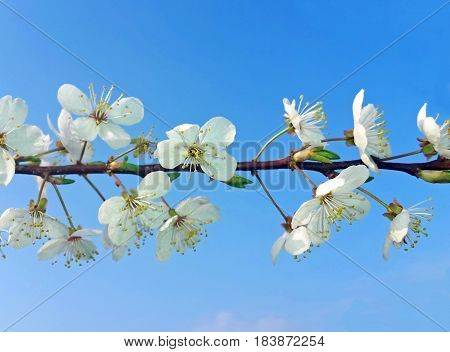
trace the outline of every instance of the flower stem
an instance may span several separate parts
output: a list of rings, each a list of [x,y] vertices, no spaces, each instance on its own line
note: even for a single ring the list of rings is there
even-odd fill
[[[275,207],[281,215],[287,224],[290,224],[290,221],[286,214],[285,214],[273,198],[268,190],[257,172],[254,173],[254,174],[266,194],[271,202]]]
[[[78,162],[77,160],[77,164],[81,164],[86,150],[87,144],[89,142],[85,141],[84,141],[81,153]]]
[[[338,137],[334,138],[330,138],[321,140],[321,142],[325,142],[340,141],[345,141],[353,139],[354,138],[344,137]]]
[[[109,173],[115,180],[116,185],[117,185],[123,189],[123,191],[127,193],[128,195],[128,191],[124,185],[117,176],[118,175],[116,175],[111,171],[109,171]]]
[[[285,133],[291,128],[289,127],[287,127],[276,134],[269,139],[262,147],[253,159],[253,161],[256,161],[260,156],[265,149],[276,139]]]
[[[160,198],[165,205],[170,209],[173,209],[168,203],[162,195]]]
[[[307,181],[312,186],[313,190],[317,189],[317,185],[316,184],[301,168],[294,162],[292,164],[294,167]]]
[[[43,179],[43,181],[40,187],[36,204],[36,206],[38,206],[41,200],[46,183],[50,175],[46,174],[45,175],[42,179]]]
[[[421,149],[411,152],[397,155],[382,159],[380,160],[384,161],[387,161],[401,158],[414,155],[420,154],[422,151],[422,149]]]
[[[388,204],[383,201],[379,198],[370,192],[365,189],[361,187],[358,187],[357,189],[373,199],[383,206],[383,207],[387,209],[388,212],[392,211],[391,210],[388,205]]]
[[[52,183],[52,185],[59,199],[66,216],[71,228],[75,231],[75,227],[72,221],[72,218],[66,206],[62,196],[58,188],[55,184]]]
[[[99,196],[104,202],[106,199],[102,194],[98,188],[95,185],[88,177],[87,175],[83,174],[81,175],[86,181],[93,189]]]
[[[124,156],[134,151],[135,150],[140,147],[140,144],[136,144],[135,146],[115,156],[111,156],[108,161],[110,163],[111,163]]]

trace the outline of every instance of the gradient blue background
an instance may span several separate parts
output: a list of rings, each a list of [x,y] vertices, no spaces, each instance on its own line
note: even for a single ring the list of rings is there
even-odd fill
[[[273,267],[268,253],[273,242],[282,232],[279,216],[258,191],[228,190],[221,184],[215,192],[196,191],[195,195],[205,194],[221,208],[221,221],[209,227],[209,237],[200,244],[197,252],[175,257],[162,265],[154,259],[154,241],[117,264],[109,256],[13,327],[11,330],[78,331],[268,330],[397,331],[440,330],[439,326],[416,311],[342,255],[340,250],[445,327],[450,329],[449,298],[450,280],[448,186],[427,184],[407,175],[384,171],[366,187],[389,202],[394,196],[407,206],[432,196],[436,214],[428,229],[432,235],[411,252],[393,251],[389,262],[382,261],[381,250],[389,223],[376,203],[366,219],[333,236],[332,245],[316,249],[300,265],[284,253]],[[139,97],[164,123],[147,111],[145,121],[130,129],[135,135],[153,125],[159,138],[171,126],[186,122],[201,124],[215,115],[225,115],[237,125],[237,142],[258,142],[282,123],[282,97],[296,98],[301,92],[313,100],[441,5],[443,1],[362,2],[358,1],[169,1],[80,1],[73,2],[51,1],[5,1],[19,13],[131,95]],[[351,103],[358,89],[366,88],[366,102],[380,104],[385,110],[394,153],[417,150],[416,113],[426,100],[431,114],[449,118],[449,30],[450,10],[448,6],[324,97],[329,124],[325,134],[333,138],[352,126]],[[30,107],[29,122],[47,129],[45,117],[48,112],[55,121],[59,110],[55,91],[66,81],[85,88],[91,81],[98,87],[108,82],[55,44],[0,3],[1,54],[0,59],[0,93],[23,97]],[[87,267],[70,269],[36,261],[37,246],[20,251],[7,250],[8,259],[0,262],[0,328],[5,328]],[[89,227],[97,227],[98,198],[81,179],[75,186],[62,189],[76,220]],[[17,175],[9,187],[1,189],[1,208],[25,206],[36,191],[34,178]],[[293,213],[311,194],[297,182],[296,190],[292,186],[293,179],[286,170],[271,178],[289,181],[288,189],[273,192],[285,210]],[[109,196],[118,192],[108,177],[92,177]],[[331,148],[346,158],[357,158],[357,151],[336,143]],[[48,213],[64,218],[57,201],[51,193]],[[101,140],[96,143],[96,159],[106,159],[109,154]],[[172,203],[182,199],[188,192],[175,190],[168,197]],[[250,159],[253,152],[241,153],[233,147],[237,159]],[[269,158],[289,152],[276,149]],[[127,185],[136,184],[136,177],[128,176]],[[281,141],[299,144],[293,137]]]

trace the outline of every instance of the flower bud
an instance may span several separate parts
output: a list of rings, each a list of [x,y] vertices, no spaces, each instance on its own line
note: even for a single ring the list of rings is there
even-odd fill
[[[308,149],[301,150],[297,152],[293,155],[293,160],[296,162],[302,162],[310,158],[310,157],[314,152],[313,148],[306,148]]]
[[[418,177],[427,182],[434,183],[450,183],[450,170],[419,170],[416,175]]]
[[[354,136],[353,129],[349,130],[344,130],[344,135],[347,139],[346,142],[346,146],[355,146],[354,140]]]

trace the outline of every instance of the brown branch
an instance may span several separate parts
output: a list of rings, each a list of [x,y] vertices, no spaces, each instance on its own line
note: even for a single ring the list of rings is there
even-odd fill
[[[87,165],[83,164],[59,166],[46,166],[26,165],[20,164],[16,166],[16,174],[21,174],[41,176],[47,175],[61,175],[106,174],[108,171],[108,166],[104,164]],[[380,170],[390,170],[404,173],[415,176],[419,170],[450,170],[450,160],[446,160],[438,159],[433,161],[420,163],[406,163],[386,162],[378,159],[374,159]],[[237,171],[271,170],[286,169],[290,169],[290,157],[281,159],[268,161],[256,161],[238,162]],[[333,171],[343,169],[353,165],[361,164],[361,160],[352,160],[329,163],[331,164],[316,162],[303,162],[296,164],[303,170],[308,170],[318,172],[327,175]],[[113,170],[115,174],[133,174],[143,177],[149,173],[156,171],[166,171],[189,172],[189,169],[178,167],[172,170],[164,169],[160,164],[139,165],[136,170],[119,167]]]

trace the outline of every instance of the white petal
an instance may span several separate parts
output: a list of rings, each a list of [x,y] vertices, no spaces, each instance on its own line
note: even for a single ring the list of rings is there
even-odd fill
[[[211,203],[207,203],[202,205],[201,205],[195,209],[189,214],[188,219],[194,222],[202,224],[207,224],[212,223],[218,221],[220,217],[220,213],[218,208],[212,204]]]
[[[383,257],[386,262],[388,259],[389,250],[392,244],[392,240],[390,236],[391,235],[387,235],[385,240],[383,248]]]
[[[295,99],[290,102],[287,98],[283,98],[282,103],[283,101],[284,108],[286,113],[291,117],[297,114],[297,112],[295,108],[296,103]]]
[[[122,216],[119,223],[118,221],[108,224],[108,230],[109,236],[113,244],[117,246],[122,246],[127,244],[135,237],[137,229],[135,224],[136,219],[129,216]]]
[[[344,193],[350,192],[354,189],[362,185],[366,181],[369,176],[369,172],[368,168],[364,165],[358,165],[356,166],[351,166],[341,171],[339,175],[333,179],[327,181],[319,185],[316,191],[316,197],[322,196],[327,194],[331,192],[335,193],[339,192]]]
[[[144,116],[144,108],[142,102],[137,98],[131,97],[127,97],[118,100],[112,104],[107,114],[109,119],[118,124],[127,126],[136,124],[142,120]]]
[[[69,235],[69,231],[67,227],[59,221],[56,219],[46,216],[43,220],[43,232],[46,233],[49,238],[54,239],[63,238],[67,238]]]
[[[419,130],[423,133],[424,133],[423,128],[423,123],[426,117],[426,113],[427,103],[424,103],[424,104],[419,111],[417,117],[417,125]]]
[[[6,230],[15,224],[20,219],[24,217],[28,212],[26,209],[18,208],[9,208],[4,211],[0,217],[0,230]]]
[[[204,172],[212,178],[221,181],[227,181],[231,179],[234,175],[237,167],[237,163],[236,159],[225,151],[217,150],[210,145],[205,154],[204,155],[204,162],[201,163],[201,167]]]
[[[157,148],[154,154],[155,157],[158,158],[160,164],[166,169],[172,169],[181,164],[185,161],[186,157],[186,150],[183,143],[176,141],[169,140],[165,140],[157,143]]]
[[[16,165],[14,159],[7,151],[2,148],[0,148],[0,184],[6,186],[9,184],[13,177],[15,173],[15,167]]]
[[[171,185],[169,176],[165,172],[161,171],[158,171],[147,174],[142,180],[138,186],[138,192],[139,196],[144,196],[148,197],[152,199],[158,198],[166,194],[170,189],[170,185]]]
[[[271,251],[272,263],[275,264],[276,262],[276,260],[280,252],[284,246],[287,238],[289,234],[288,232],[284,232],[274,243],[271,249]]]
[[[87,96],[79,89],[75,86],[70,84],[63,84],[58,90],[57,97],[59,102],[63,108],[69,112],[74,114],[78,116],[87,116],[92,111],[92,107]]]
[[[354,137],[354,142],[355,144],[358,148],[361,154],[362,153],[366,150],[368,144],[367,133],[365,127],[361,124],[357,122],[355,122],[353,131]]]
[[[344,208],[342,210],[342,217],[347,220],[351,223],[355,220],[359,220],[366,216],[369,212],[371,208],[370,202],[363,196],[354,192],[348,193],[341,193],[333,195],[334,199],[343,204]]]
[[[236,129],[234,125],[227,119],[223,117],[214,117],[207,122],[201,127],[199,135],[199,140],[201,144],[209,143],[213,144],[218,148],[223,148],[233,143],[236,133]]]
[[[160,230],[157,236],[156,251],[156,256],[159,261],[167,261],[171,257],[172,251],[172,239],[174,230],[174,226],[171,225],[172,224],[171,220],[175,218],[173,218],[166,221],[172,226],[167,226],[164,230]]]
[[[292,223],[292,227],[294,228],[298,227],[302,225],[307,225],[311,219],[314,214],[316,213],[320,206],[320,200],[316,199],[312,199],[303,203],[293,216]]]
[[[118,246],[113,249],[112,254],[112,258],[114,261],[118,261],[123,258],[124,255],[128,247],[129,246],[124,245],[122,246]]]
[[[292,255],[299,255],[303,253],[309,249],[311,245],[310,232],[305,226],[300,226],[292,231],[287,238],[284,246],[286,251]]]
[[[403,209],[401,213],[396,216],[392,221],[390,226],[389,235],[392,240],[398,243],[401,243],[408,232],[408,228],[410,220],[410,216],[408,211],[404,209]]]
[[[23,124],[25,120],[28,113],[28,107],[26,103],[23,99],[17,98],[13,100],[11,96],[7,95],[0,99],[0,132],[8,132],[19,126]]]
[[[312,244],[317,246],[325,242],[330,238],[331,230],[331,224],[323,207],[320,207],[318,211],[312,216],[311,220],[307,226],[310,231],[309,233]]]
[[[195,210],[201,206],[206,204],[210,204],[209,200],[208,198],[199,196],[200,197],[189,198],[183,201],[178,205],[177,205],[175,209],[177,214],[181,216],[188,216],[192,214]]]
[[[440,135],[440,128],[438,124],[436,122],[434,118],[430,117],[426,117],[423,122],[423,132],[426,136],[427,140],[433,144],[437,144],[439,143]]]
[[[73,131],[77,137],[81,140],[86,141],[92,141],[96,138],[99,131],[99,127],[94,119],[89,117],[82,117],[73,121],[72,126]]]
[[[364,164],[368,167],[374,172],[379,173],[379,170],[377,165],[373,160],[371,156],[365,153],[361,153],[360,157]]]
[[[352,109],[353,109],[353,113],[354,121],[355,123],[359,121],[361,116],[362,104],[363,104],[364,96],[364,89],[361,89],[357,94],[354,99]]]
[[[98,236],[102,235],[102,231],[97,229],[82,229],[74,232],[71,236],[87,237],[94,236]]]
[[[67,240],[65,239],[60,238],[58,239],[52,239],[47,242],[41,247],[39,248],[38,253],[38,259],[41,260],[47,260],[52,258],[58,255],[64,251],[65,247],[67,244]]]
[[[114,149],[118,149],[123,148],[129,145],[131,141],[130,135],[121,127],[112,123],[102,124],[99,127],[99,135],[110,147]]]
[[[188,124],[184,124],[177,126],[171,130],[165,133],[170,140],[181,143],[187,145],[191,145],[198,141],[199,132],[200,128],[198,125]]]
[[[49,144],[49,136],[44,134],[40,128],[36,126],[23,125],[18,128],[12,131],[7,135],[6,140],[6,144],[12,148],[16,154],[24,156],[30,156],[44,151],[48,148]]]
[[[122,210],[125,205],[125,201],[122,197],[116,196],[110,198],[103,202],[99,209],[98,216],[98,220],[100,224],[106,224],[111,223],[118,219]]]
[[[325,138],[320,127],[316,125],[316,126],[309,127],[305,127],[301,129],[295,127],[295,131],[297,135],[304,145],[308,144],[312,147],[317,147],[326,145],[325,144],[325,143],[321,141],[325,139]],[[295,125],[294,122],[293,125]]]
[[[164,203],[156,202],[152,202],[151,208],[144,212],[140,217],[141,222],[150,229],[155,228],[159,228],[169,217],[170,219],[169,211],[168,207]]]

